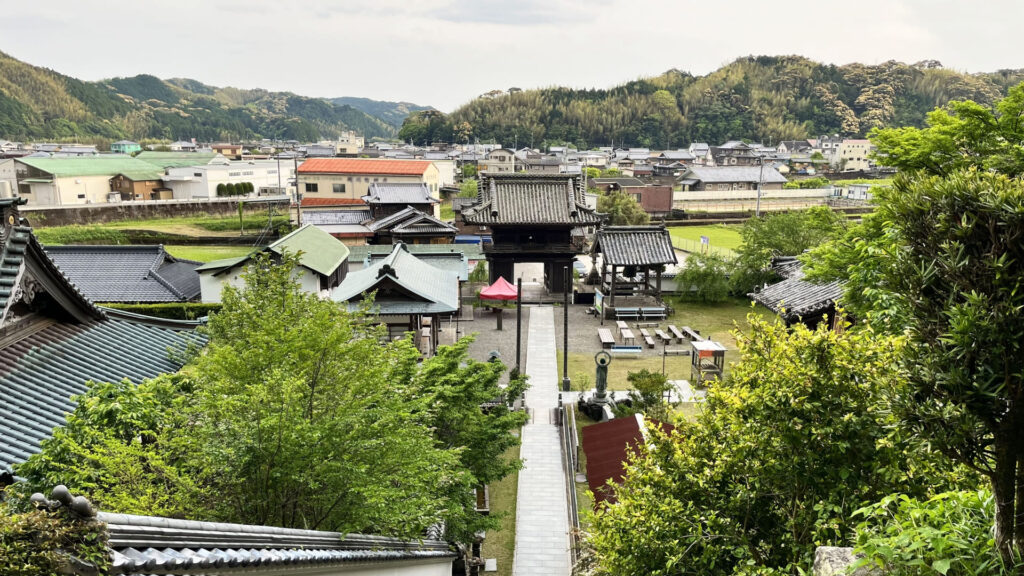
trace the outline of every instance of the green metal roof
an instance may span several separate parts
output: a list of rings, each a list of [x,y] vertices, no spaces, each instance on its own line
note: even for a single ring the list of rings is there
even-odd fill
[[[292,253],[300,253],[299,260],[302,265],[326,276],[331,274],[349,257],[350,251],[346,245],[326,232],[311,224],[307,224],[269,245],[268,249],[279,255],[285,251]]]
[[[396,244],[388,257],[378,261],[363,269],[351,273],[332,293],[332,299],[339,302],[349,302],[350,308],[355,308],[362,297],[385,285],[396,287],[400,290],[388,290],[389,294],[374,299],[374,308],[381,314],[421,314],[450,313],[459,309],[459,283],[458,274],[439,269],[410,254],[404,244]]]
[[[185,152],[167,152],[145,151],[136,155],[135,159],[142,160],[156,166],[161,169],[176,168],[209,164],[213,160],[218,158],[219,154],[211,153]]]
[[[118,174],[132,174],[152,176],[144,179],[160,179],[163,170],[145,161],[129,157],[111,155],[107,156],[71,158],[21,158],[16,161],[57,177],[96,176],[114,176]]]
[[[350,255],[349,248],[339,240],[313,225],[307,224],[271,244],[264,249],[279,255],[286,251],[292,254],[299,254],[299,263],[304,267],[324,276],[332,275]],[[217,273],[234,268],[245,263],[255,254],[262,251],[257,249],[245,256],[211,261],[195,269],[199,272],[210,271]]]

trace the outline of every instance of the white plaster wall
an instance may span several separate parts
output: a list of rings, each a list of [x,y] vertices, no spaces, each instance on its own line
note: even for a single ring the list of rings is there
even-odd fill
[[[245,285],[242,276],[246,270],[246,266],[240,266],[224,274],[216,275],[212,272],[200,272],[201,301],[205,303],[221,303],[221,293],[225,285],[229,285],[239,288]],[[315,294],[319,292],[319,276],[311,270],[299,267],[292,276],[297,278],[303,291]]]

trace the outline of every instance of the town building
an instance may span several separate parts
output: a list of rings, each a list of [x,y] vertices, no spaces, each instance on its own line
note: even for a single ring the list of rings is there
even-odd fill
[[[341,241],[348,246],[365,246],[375,234],[364,224],[372,219],[371,211],[367,209],[349,209],[335,209],[303,210],[302,215],[302,224],[311,224]]]
[[[10,474],[11,466],[22,462],[40,450],[40,442],[50,436],[54,428],[63,425],[67,414],[75,408],[73,397],[85,393],[88,382],[118,382],[126,379],[135,383],[179,370],[182,365],[185,351],[190,345],[203,345],[205,338],[194,331],[199,323],[153,318],[98,307],[75,286],[48,255],[18,211],[25,199],[14,197],[0,197],[0,306],[0,470]]]
[[[720,146],[715,147],[711,147],[710,153],[712,157],[714,166],[750,166],[757,165],[760,161],[760,156],[754,152],[754,146],[746,144],[740,141],[729,141]]]
[[[305,160],[298,168],[298,191],[302,198],[303,206],[316,204],[319,199],[339,204],[364,205],[363,197],[369,195],[371,183],[404,183],[425,184],[433,198],[439,199],[440,182],[438,169],[430,161],[410,160],[327,158]]]
[[[388,216],[371,221],[365,225],[374,233],[374,244],[449,244],[453,242],[458,232],[457,228],[411,206],[407,206],[403,209]]]
[[[873,164],[869,159],[869,155],[874,148],[870,141],[866,139],[844,139],[839,145],[837,158],[836,162],[842,171],[867,171],[871,169]]]
[[[150,184],[155,188],[163,185],[155,183],[159,180],[159,169],[141,159],[117,155],[86,158],[17,158],[15,162],[18,194],[34,206],[57,206],[107,202],[111,200],[112,179],[121,174],[129,175],[132,180],[144,183],[139,191],[145,191]],[[135,185],[126,185],[125,190],[137,191]],[[121,199],[121,194],[115,194],[115,202]]]
[[[214,153],[223,155],[226,158],[230,160],[241,160],[242,158],[243,146],[239,144],[221,143],[217,143],[210,145],[210,147]]]
[[[126,140],[122,140],[112,143],[110,146],[110,152],[118,154],[125,154],[129,155],[138,152],[142,150],[141,146],[136,142]]]
[[[46,253],[62,272],[86,298],[94,302],[105,303],[145,303],[198,301],[200,294],[199,274],[194,269],[203,263],[173,257],[160,245],[66,245],[45,247]]]
[[[168,149],[173,152],[194,152],[198,150],[197,144],[193,141],[175,141],[168,145]]]
[[[556,157],[544,156],[530,157],[519,159],[516,164],[516,170],[521,172],[540,173],[557,174],[561,172],[562,160]]]
[[[763,190],[781,190],[787,179],[770,165],[760,166],[691,166],[682,176],[680,181],[683,191],[716,191],[739,190],[757,190],[759,186]]]
[[[484,172],[499,173],[515,171],[515,156],[513,151],[503,148],[490,151],[485,155],[484,159],[478,162],[478,172]]]
[[[302,290],[308,293],[325,294],[340,284],[347,276],[349,249],[345,244],[324,231],[310,224],[306,224],[262,249],[258,249],[245,256],[212,261],[196,268],[200,276],[201,298],[203,302],[220,302],[224,285],[244,286],[243,274],[256,255],[261,253],[268,254],[272,260],[279,260],[284,253],[298,256],[298,264],[295,273]]]
[[[369,193],[361,199],[370,207],[372,218],[381,219],[411,207],[423,213],[437,215],[437,207],[439,200],[432,196],[426,183],[388,183],[376,182],[369,185]]]
[[[62,145],[58,150],[53,152],[52,156],[56,158],[94,157],[99,155],[99,152],[95,146],[91,145],[68,144],[70,145]]]
[[[289,161],[255,160],[244,162],[233,162],[226,164],[209,164],[167,168],[163,180],[167,187],[173,190],[173,198],[181,199],[213,198],[224,195],[219,193],[220,188],[229,184],[252,183],[254,191],[262,195],[289,194],[294,192],[294,187],[290,183],[294,180],[295,172],[294,163]]]

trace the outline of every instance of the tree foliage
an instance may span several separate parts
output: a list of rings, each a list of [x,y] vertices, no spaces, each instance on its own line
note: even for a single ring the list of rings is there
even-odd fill
[[[668,422],[672,419],[672,409],[676,406],[666,397],[673,388],[664,374],[643,369],[636,372],[628,372],[627,379],[631,388],[627,396],[628,402],[616,403],[615,414],[618,418],[625,417],[635,414],[642,414],[657,421]]]
[[[599,195],[597,209],[599,213],[606,214],[605,224],[614,226],[637,225],[644,225],[650,223],[650,216],[643,209],[637,201],[635,197],[620,190],[612,190]]]
[[[729,298],[730,288],[729,278],[734,266],[733,261],[714,253],[703,253],[697,252],[688,254],[684,267],[676,274],[677,290],[681,299],[707,303],[723,302]]]
[[[129,383],[93,385],[63,428],[17,471],[36,487],[65,483],[74,491],[89,494],[101,507],[110,511],[187,516],[192,518],[412,537],[421,536],[428,526],[443,522],[450,538],[467,543],[476,531],[492,526],[495,520],[476,514],[473,487],[499,479],[519,465],[492,457],[518,442],[510,431],[521,424],[523,415],[510,411],[505,394],[520,394],[526,383],[517,379],[504,392],[497,386],[505,367],[468,360],[465,342],[440,349],[436,357],[423,362],[409,339],[394,341],[363,313],[348,313],[335,303],[301,291],[295,276],[295,258],[289,254],[276,266],[262,255],[248,268],[243,288],[225,287],[221,312],[212,315],[207,330],[209,344],[178,373],[135,386]]]
[[[674,434],[654,434],[651,442],[628,464],[622,485],[615,488],[616,501],[595,516],[589,541],[595,552],[598,574],[727,575],[742,570],[809,571],[816,545],[842,542],[853,527],[852,512],[897,490],[918,498],[958,484],[961,473],[896,429],[888,401],[906,385],[897,364],[901,341],[866,332],[835,333],[822,327],[814,332],[798,324],[791,329],[750,316],[751,332],[738,339],[741,357],[726,380],[709,389],[707,402],[695,423],[677,420]]]

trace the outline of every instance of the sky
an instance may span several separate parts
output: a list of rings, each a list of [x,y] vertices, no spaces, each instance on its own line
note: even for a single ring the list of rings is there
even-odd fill
[[[163,78],[188,77],[213,85],[286,91],[317,97],[356,96],[431,105],[446,112],[492,89],[559,86],[604,88],[674,68],[703,75],[741,56],[797,54],[828,63],[939,60],[945,67],[972,72],[1024,67],[1024,36],[1016,28],[1024,18],[1024,2],[1013,0],[956,1],[946,0],[749,1],[745,0],[429,0],[0,0],[0,52],[88,81],[147,73]]]

